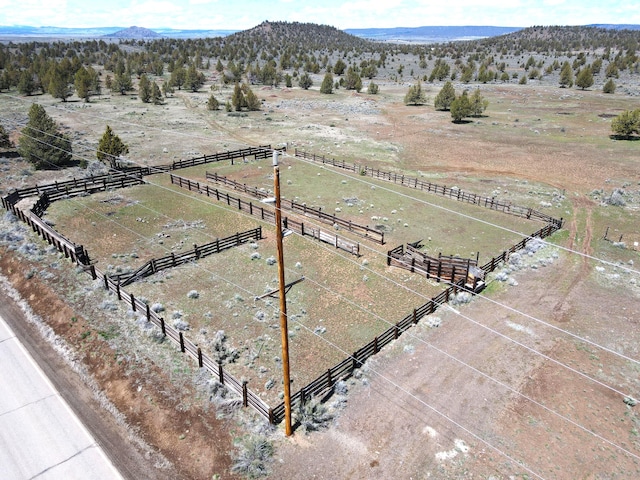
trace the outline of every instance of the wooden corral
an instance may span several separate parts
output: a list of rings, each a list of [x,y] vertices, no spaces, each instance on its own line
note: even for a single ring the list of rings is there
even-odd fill
[[[484,271],[478,267],[478,259],[465,259],[458,257],[439,254],[438,257],[432,257],[408,243],[387,252],[387,265],[401,268],[424,275],[428,278],[433,278],[438,282],[443,281],[447,283],[454,284],[464,280],[466,288],[474,292],[484,286]]]

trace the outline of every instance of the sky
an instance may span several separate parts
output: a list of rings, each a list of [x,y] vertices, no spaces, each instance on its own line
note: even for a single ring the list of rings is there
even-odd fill
[[[33,26],[79,27],[138,26],[152,29],[157,28],[230,30],[243,30],[251,28],[266,20],[311,23],[333,26],[340,29],[470,25],[524,27],[539,25],[584,25],[597,23],[626,24],[640,24],[640,8],[637,0],[447,0],[200,0],[56,0],[0,0],[0,26],[24,25]]]

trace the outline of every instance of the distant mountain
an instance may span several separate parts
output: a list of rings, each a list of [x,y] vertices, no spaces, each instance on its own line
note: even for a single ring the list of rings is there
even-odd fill
[[[275,21],[265,21],[257,26],[250,29],[238,32],[231,36],[228,41],[237,41],[241,43],[245,40],[262,44],[266,42],[283,45],[291,45],[292,51],[299,49],[302,45],[310,51],[328,49],[337,49],[345,51],[354,48],[367,48],[368,40],[347,33],[332,26],[310,23]]]
[[[95,38],[110,34],[123,29],[123,27],[80,28],[69,28],[50,26],[35,27],[31,26],[20,26],[0,26],[0,36],[46,37],[90,37]]]
[[[5,37],[54,38],[98,38],[107,36],[111,36],[119,32],[130,30],[125,27],[101,27],[79,28],[69,28],[49,26],[38,27],[18,25],[19,26],[0,26],[0,36]],[[161,37],[180,38],[207,38],[224,37],[238,31],[236,30],[186,30],[166,28],[154,28],[152,31]],[[135,38],[148,38],[144,37],[136,36]]]
[[[636,24],[593,24],[589,25],[585,25],[587,26],[607,29],[620,30],[640,30],[640,25]]]
[[[160,38],[163,36],[158,33],[152,30],[142,27],[132,26],[104,36],[108,37],[117,38],[140,39],[149,39]]]
[[[359,37],[377,41],[395,42],[399,41],[403,42],[422,43],[438,43],[462,40],[473,40],[502,35],[518,31],[521,27],[470,26],[469,26],[424,26],[420,27],[373,28],[369,29],[346,29],[345,32]]]
[[[272,28],[277,30],[284,22],[265,22],[253,29],[241,31],[237,30],[200,29],[196,30],[161,28],[148,29],[139,27],[117,27],[68,28],[50,26],[37,27],[20,25],[14,26],[0,26],[0,37],[45,38],[98,38],[102,37],[151,39],[159,37],[176,38],[210,38],[225,37],[235,33],[249,32],[255,29],[262,29],[263,33],[269,34]],[[406,27],[359,29],[347,29],[339,32],[350,34],[358,38],[384,42],[409,43],[442,43],[461,40],[476,40],[505,35],[524,30],[518,27],[472,26],[424,26],[420,27]],[[610,30],[640,30],[640,24],[595,24],[585,26]],[[333,27],[319,26],[327,30],[319,36],[326,38],[339,36]],[[311,24],[298,24],[307,26]]]

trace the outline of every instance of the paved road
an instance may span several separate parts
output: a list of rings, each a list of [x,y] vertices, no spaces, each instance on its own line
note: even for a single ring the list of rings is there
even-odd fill
[[[28,353],[2,317],[0,317],[0,476],[4,479],[20,480],[25,479],[59,480],[76,479],[116,480],[123,479],[110,461]]]

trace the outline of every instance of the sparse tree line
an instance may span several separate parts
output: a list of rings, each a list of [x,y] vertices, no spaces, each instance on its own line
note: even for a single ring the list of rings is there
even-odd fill
[[[241,83],[292,87],[295,81],[301,88],[311,88],[311,75],[331,73],[338,79],[331,88],[362,89],[363,79],[373,80],[383,71],[387,79],[399,81],[407,74],[423,82],[459,81],[463,83],[515,82],[522,84],[554,74],[559,75],[561,88],[590,88],[598,75],[606,82],[604,92],[615,92],[615,81],[623,71],[633,76],[640,72],[640,65],[637,53],[640,40],[640,32],[611,30],[582,27],[533,27],[513,34],[476,41],[428,45],[399,45],[370,42],[347,34],[332,27],[298,23],[270,22],[224,38],[190,39],[127,40],[118,45],[101,41],[10,44],[0,46],[0,91],[15,88],[22,94],[49,93],[64,101],[74,92],[86,101],[101,91],[100,76],[103,70],[106,75],[105,86],[114,93],[125,94],[133,90],[135,81],[146,75],[151,83],[139,95],[143,102],[159,103],[158,90],[166,97],[175,90],[198,91],[206,81],[205,71],[216,76],[226,85]],[[603,53],[586,55],[585,51],[595,51],[597,46]]]
[[[434,99],[434,106],[436,110],[445,111],[450,111],[453,122],[458,123],[469,117],[477,117],[481,116],[488,106],[489,102],[482,96],[479,88],[476,88],[470,96],[466,88],[458,97],[452,83],[448,80]],[[426,95],[420,82],[410,87],[404,99],[405,105],[422,105],[427,103]]]
[[[75,163],[73,159],[72,144],[70,138],[62,132],[58,125],[46,112],[43,106],[34,102],[30,108],[28,115],[28,121],[21,131],[17,147],[17,152],[37,169],[54,169],[66,167],[76,163],[83,167],[87,166],[87,159],[82,159]],[[96,152],[96,157],[99,161],[112,166],[120,156],[129,153],[128,146],[113,132],[108,124],[104,133],[100,140]],[[0,124],[0,149],[11,149],[16,148],[3,125]]]
[[[214,81],[206,107],[212,111],[223,107],[226,111],[259,110],[261,103],[250,87],[256,84],[310,89],[314,84],[314,75],[323,75],[319,90],[321,94],[331,94],[340,88],[361,92],[366,84],[366,93],[377,94],[380,88],[374,81],[383,70],[388,79],[400,81],[407,73],[418,82],[410,87],[405,97],[405,104],[419,105],[427,102],[421,82],[445,82],[433,103],[436,110],[449,111],[454,122],[483,114],[488,104],[477,89],[456,95],[452,83],[527,82],[556,74],[560,88],[591,88],[599,75],[605,93],[615,93],[617,80],[623,72],[632,76],[640,72],[638,53],[640,32],[572,27],[533,27],[513,34],[476,41],[428,45],[401,45],[375,43],[349,35],[332,27],[296,23],[272,22],[224,38],[192,39],[126,40],[117,44],[100,41],[0,43],[0,91],[15,89],[22,95],[49,94],[65,102],[74,94],[87,103],[106,88],[112,93],[124,95],[135,90],[142,103],[161,104],[177,90],[197,93],[210,77]],[[37,166],[45,158],[40,150],[44,144],[54,144],[51,129],[55,129],[40,112],[30,112],[36,124],[20,143],[19,150]],[[638,110],[621,113],[612,123],[612,131],[621,138],[638,134]],[[70,162],[70,145],[64,141],[45,161],[54,164]],[[219,99],[217,82],[234,87],[226,99]],[[0,133],[0,148],[11,148],[9,137],[3,127]],[[50,142],[33,140],[39,130],[52,137]]]

